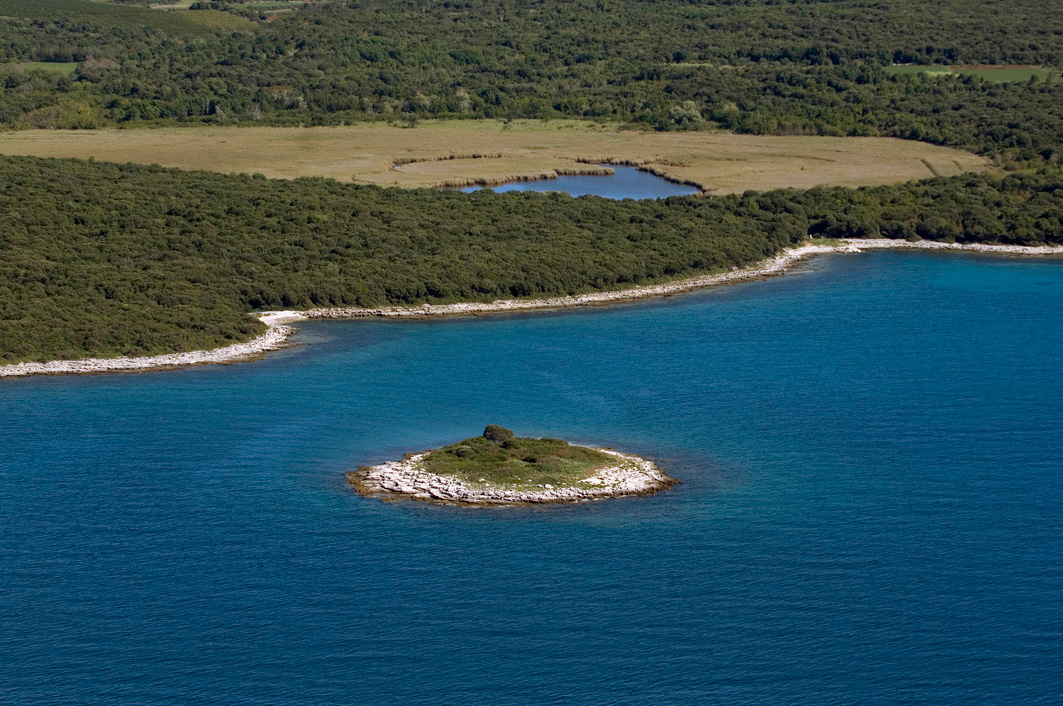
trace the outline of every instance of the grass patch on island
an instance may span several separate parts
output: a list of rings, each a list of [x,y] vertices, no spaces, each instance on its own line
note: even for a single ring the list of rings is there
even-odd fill
[[[536,488],[540,486],[571,487],[591,475],[594,469],[617,464],[617,458],[593,449],[572,445],[561,439],[515,437],[512,431],[495,425],[489,425],[482,436],[469,438],[429,453],[422,461],[425,470],[436,475],[452,477],[472,485],[484,485],[520,488]]]

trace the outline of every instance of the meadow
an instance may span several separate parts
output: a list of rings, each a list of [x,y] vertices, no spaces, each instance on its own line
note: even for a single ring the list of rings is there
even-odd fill
[[[290,3],[282,14],[274,3],[219,3],[216,10],[155,10],[142,6],[71,0],[0,0],[0,62],[80,62],[72,76],[30,71],[7,75],[0,96],[0,129],[74,129],[195,125],[337,126],[363,122],[413,122],[431,119],[585,119],[673,132],[727,131],[751,135],[893,137],[967,149],[1017,168],[1054,160],[1063,124],[1063,81],[1027,81],[1044,67],[1060,67],[1063,60],[1063,19],[1032,0],[1012,0],[1006,10],[947,0],[932,13],[909,1],[895,7],[855,0],[808,3],[659,1],[609,4],[470,0],[460,3],[396,3],[385,0]],[[991,81],[971,80],[959,74],[931,77],[883,71],[892,64],[948,66],[986,76]]]
[[[236,31],[241,30],[252,30],[256,25],[248,19],[217,10],[180,10],[173,10],[171,14],[211,29]]]
[[[420,121],[414,128],[373,122],[341,127],[293,128],[251,127],[181,129],[13,132],[0,135],[0,154],[24,156],[90,158],[109,162],[149,164],[230,173],[259,173],[271,178],[328,177],[342,181],[406,187],[460,186],[599,171],[599,162],[633,164],[675,181],[689,183],[715,195],[790,187],[837,186],[871,186],[985,170],[986,159],[961,150],[890,138],[740,135],[727,133],[693,132],[656,133],[621,129],[614,125],[575,121],[466,121]]]
[[[188,37],[204,37],[208,30],[200,22],[192,21],[178,12],[156,12],[146,7],[102,2],[84,2],[80,0],[0,0],[0,18],[28,20],[39,22],[85,22],[102,31],[119,30],[136,30],[149,27],[177,36]]]

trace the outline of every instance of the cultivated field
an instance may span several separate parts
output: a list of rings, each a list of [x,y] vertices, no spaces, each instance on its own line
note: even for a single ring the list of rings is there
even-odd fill
[[[964,151],[889,138],[790,137],[700,133],[648,133],[577,121],[438,121],[407,128],[379,123],[330,128],[271,128],[255,127],[74,131],[29,131],[0,134],[0,154],[87,158],[118,162],[156,163],[165,166],[223,172],[259,173],[276,178],[319,176],[348,181],[408,187],[458,186],[598,171],[598,162],[632,163],[674,180],[694,184],[713,194],[788,187],[807,188],[818,185],[876,185],[987,169],[986,160]]]

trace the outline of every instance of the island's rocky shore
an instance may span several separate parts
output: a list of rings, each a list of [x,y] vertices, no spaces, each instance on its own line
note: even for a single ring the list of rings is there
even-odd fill
[[[652,462],[637,456],[620,453],[610,449],[594,449],[615,457],[616,465],[596,469],[576,486],[554,487],[545,484],[535,488],[509,487],[468,483],[456,478],[437,475],[424,470],[421,460],[431,451],[408,455],[404,460],[360,468],[347,474],[347,480],[363,495],[388,499],[404,498],[441,504],[476,506],[530,505],[552,503],[576,503],[628,496],[650,495],[666,489],[680,482],[666,474]]]
[[[849,239],[837,241],[838,245],[808,244],[788,250],[750,267],[676,281],[621,290],[549,298],[504,300],[409,307],[334,307],[297,311],[273,311],[255,315],[270,327],[266,333],[249,341],[216,349],[152,356],[0,365],[0,377],[17,377],[33,375],[96,373],[174,368],[207,363],[226,363],[256,359],[266,352],[283,348],[295,329],[282,324],[301,320],[322,319],[388,318],[428,319],[451,316],[517,312],[600,305],[668,296],[713,286],[759,279],[782,273],[805,258],[828,252],[854,253],[875,249],[911,249],[972,252],[1012,256],[1063,256],[1063,247],[943,243],[931,241],[911,241],[882,239]]]

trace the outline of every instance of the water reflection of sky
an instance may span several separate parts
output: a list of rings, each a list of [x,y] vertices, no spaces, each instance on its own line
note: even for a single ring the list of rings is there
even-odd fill
[[[593,195],[614,199],[637,199],[660,198],[693,194],[699,192],[696,187],[675,183],[647,172],[629,166],[603,165],[613,167],[615,174],[610,176],[602,175],[563,176],[556,179],[517,182],[491,187],[494,192],[523,191],[535,191],[539,192],[562,191],[574,196]],[[485,187],[474,186],[460,189],[465,192],[478,191]]]

